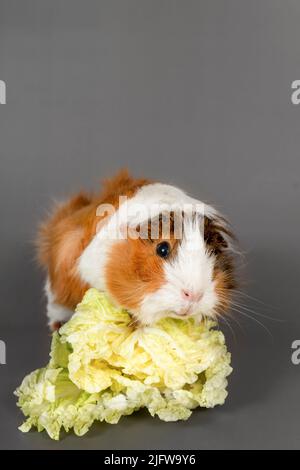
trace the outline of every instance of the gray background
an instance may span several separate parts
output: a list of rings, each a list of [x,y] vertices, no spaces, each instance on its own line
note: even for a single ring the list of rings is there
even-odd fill
[[[300,184],[299,138],[300,108],[291,104],[291,82],[300,78],[300,0],[149,0],[65,1],[47,0],[0,0],[0,78],[7,83],[7,104],[0,106],[1,208],[0,297],[1,301],[0,338],[7,343],[7,365],[0,365],[0,447],[5,449],[134,448],[204,449],[227,448],[300,448],[300,368],[291,364],[291,342],[300,337],[299,300],[299,206]],[[58,443],[50,441],[44,433],[21,434],[16,427],[23,420],[12,393],[25,374],[47,362],[50,338],[45,324],[42,276],[35,263],[32,243],[38,222],[43,217],[53,198],[61,198],[82,187],[96,188],[101,178],[124,166],[136,173],[178,185],[197,196],[213,203],[227,214],[234,226],[245,254],[244,291],[267,304],[246,301],[254,311],[284,320],[278,323],[252,314],[270,330],[272,337],[257,323],[234,312],[244,332],[232,321],[235,337],[223,326],[233,357],[234,374],[230,378],[230,395],[224,407],[206,411],[196,411],[188,422],[167,424],[151,418],[144,412],[125,418],[117,425],[97,425],[82,439],[71,434]]]

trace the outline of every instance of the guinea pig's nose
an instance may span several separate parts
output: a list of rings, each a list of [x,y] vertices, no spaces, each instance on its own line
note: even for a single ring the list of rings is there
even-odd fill
[[[203,293],[199,291],[198,292],[194,292],[190,290],[184,289],[182,289],[182,296],[184,299],[184,300],[192,302],[199,302],[203,296]]]

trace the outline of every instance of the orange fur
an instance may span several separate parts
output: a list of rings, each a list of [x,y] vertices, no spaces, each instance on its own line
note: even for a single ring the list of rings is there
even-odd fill
[[[130,177],[127,171],[123,170],[110,180],[106,181],[100,194],[90,194],[80,193],[64,204],[56,206],[51,217],[41,225],[37,242],[38,252],[38,258],[42,266],[48,270],[51,287],[56,302],[70,309],[74,309],[77,304],[82,298],[84,293],[90,286],[82,281],[77,272],[76,265],[78,259],[95,234],[97,225],[100,219],[96,214],[97,207],[101,204],[108,203],[118,207],[119,195],[125,195],[130,198],[134,195],[138,188],[148,183],[147,179],[134,179]]]
[[[120,242],[114,246],[106,268],[106,276],[108,289],[117,302],[131,310],[135,310],[140,304],[145,295],[153,292],[160,288],[165,282],[165,277],[163,267],[164,261],[156,255],[156,247],[161,239],[155,241],[138,239],[134,240],[129,238]]]
[[[220,269],[217,265],[214,271],[215,289],[216,293],[218,297],[218,305],[217,307],[218,313],[223,313],[229,309],[231,303],[232,297],[232,292],[235,287],[235,281],[233,276],[232,267],[228,265],[228,269]]]

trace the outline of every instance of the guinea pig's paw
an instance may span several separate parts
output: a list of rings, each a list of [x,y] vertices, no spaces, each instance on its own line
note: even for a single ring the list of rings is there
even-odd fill
[[[130,322],[129,322],[128,326],[134,330],[140,328],[142,325],[139,320],[135,317],[132,317]]]
[[[59,330],[64,323],[65,322],[57,321],[55,322],[53,322],[50,326],[50,328],[51,332],[54,332]]]

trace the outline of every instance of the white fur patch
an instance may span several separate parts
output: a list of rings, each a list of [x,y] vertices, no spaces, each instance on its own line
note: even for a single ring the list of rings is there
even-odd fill
[[[56,322],[63,322],[68,321],[71,317],[74,312],[56,303],[53,293],[51,289],[50,282],[48,278],[46,281],[44,290],[47,298],[47,316],[49,320],[48,323],[50,326]]]
[[[216,306],[218,301],[213,279],[214,256],[207,252],[199,220],[188,217],[184,224],[184,234],[175,258],[170,260],[166,260],[164,267],[166,282],[159,290],[145,297],[138,313],[140,321],[145,324],[150,324],[166,316],[174,316],[178,318],[183,318],[182,313],[189,307],[189,314],[200,319],[204,316],[214,316]],[[199,301],[191,302],[185,299],[182,295],[182,290],[194,293],[201,293],[202,297]]]

